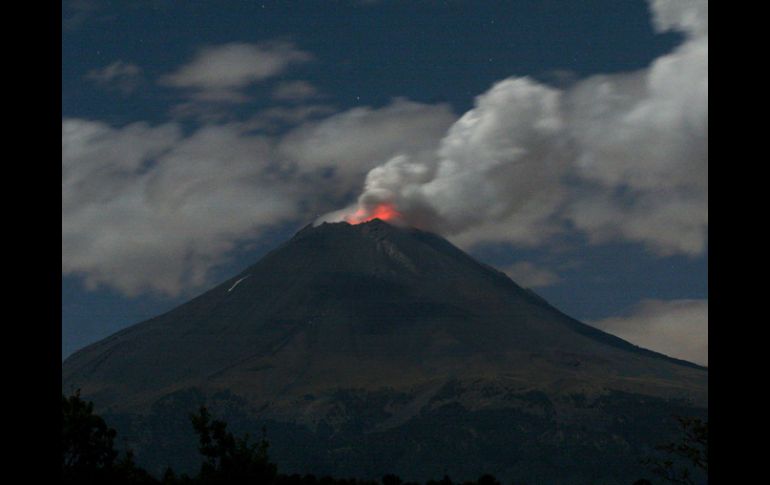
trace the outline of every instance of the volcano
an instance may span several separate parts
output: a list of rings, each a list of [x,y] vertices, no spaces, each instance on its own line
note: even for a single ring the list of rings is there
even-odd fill
[[[523,483],[630,483],[647,472],[640,462],[677,431],[672,416],[707,416],[707,369],[633,345],[567,316],[492,267],[480,263],[438,235],[373,219],[360,224],[330,223],[306,227],[248,269],[168,313],[130,327],[73,354],[63,364],[63,391],[79,390],[130,444],[139,463],[159,472],[168,465],[183,471],[197,463],[196,442],[186,415],[204,403],[236,432],[266,430],[272,457],[282,472],[374,478],[393,472],[406,479],[421,480],[449,475],[454,479],[472,479],[483,473]]]

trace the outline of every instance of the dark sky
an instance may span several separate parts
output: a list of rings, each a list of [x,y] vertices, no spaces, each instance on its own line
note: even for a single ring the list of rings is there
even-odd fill
[[[674,23],[656,29],[649,5],[643,0],[546,1],[190,1],[63,2],[62,95],[64,167],[63,194],[62,357],[124,327],[167,310],[242,270],[317,216],[355,202],[368,171],[397,153],[390,145],[424,153],[499,80],[524,77],[563,94],[565,125],[582,127],[585,123],[567,107],[597,75],[608,75],[618,86],[619,96],[641,106],[658,94],[639,93],[633,79],[649,80],[656,59],[675,56],[686,42],[703,44],[703,32]],[[604,321],[606,328],[625,337],[623,325],[657,325],[657,320],[695,319],[697,332],[707,335],[707,241],[687,227],[678,245],[681,218],[691,218],[679,205],[656,206],[662,200],[703,199],[703,187],[682,183],[667,185],[658,198],[655,177],[679,177],[693,160],[707,159],[707,147],[691,134],[692,118],[674,110],[671,116],[687,119],[666,130],[685,133],[660,144],[673,149],[629,161],[629,179],[615,177],[611,160],[573,184],[568,168],[558,184],[573,192],[547,219],[561,229],[553,236],[531,230],[527,237],[446,235],[480,259],[505,270],[524,286],[530,286],[561,310],[584,321]],[[616,204],[628,215],[594,224],[608,211],[587,203],[600,185],[604,204]],[[243,214],[249,199],[261,204],[253,226]],[[674,108],[683,92],[663,87],[661,96]],[[690,313],[667,319],[667,308],[689,304]],[[677,86],[678,67],[665,72],[667,86]],[[582,167],[586,157],[570,156],[568,164]],[[580,144],[584,139],[572,134],[557,138]],[[234,209],[240,215],[231,223],[220,222]],[[326,166],[316,167],[313,156],[329,158]],[[635,146],[633,138],[620,138],[619,146]],[[708,211],[688,200],[687,211]],[[386,147],[365,151],[387,137]],[[498,104],[490,97],[492,124]],[[260,159],[259,173],[246,167]],[[544,184],[542,193],[563,190]],[[602,151],[623,158],[613,146]],[[505,223],[522,228],[515,216]],[[520,204],[506,208],[516,215]],[[516,181],[509,192],[522,191]],[[314,186],[314,193],[296,188]],[[239,194],[223,200],[221,193]],[[309,147],[298,155],[296,146]]]

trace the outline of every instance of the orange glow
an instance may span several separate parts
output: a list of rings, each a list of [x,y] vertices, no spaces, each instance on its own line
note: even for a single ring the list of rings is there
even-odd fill
[[[345,221],[351,224],[358,224],[370,221],[374,219],[379,219],[383,221],[391,221],[400,218],[402,215],[390,204],[384,203],[378,205],[370,211],[360,208],[353,214],[345,217]]]

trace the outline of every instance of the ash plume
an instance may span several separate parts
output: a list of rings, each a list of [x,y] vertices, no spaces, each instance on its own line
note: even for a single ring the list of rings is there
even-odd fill
[[[352,213],[368,215],[384,205],[394,207],[405,223],[449,235],[462,245],[495,238],[521,244],[538,244],[570,226],[584,232],[592,243],[618,238],[642,243],[657,254],[699,254],[705,249],[708,218],[708,7],[705,1],[674,2],[652,1],[653,24],[658,31],[676,30],[685,33],[686,41],[673,51],[654,60],[649,67],[635,72],[593,76],[560,90],[527,77],[513,77],[498,82],[475,100],[475,106],[453,123],[430,156],[405,151],[369,171],[357,205],[324,216],[320,220],[344,220]]]

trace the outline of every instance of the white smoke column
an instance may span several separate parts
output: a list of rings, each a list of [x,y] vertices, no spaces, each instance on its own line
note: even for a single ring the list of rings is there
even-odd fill
[[[499,221],[515,212],[539,192],[554,185],[563,169],[566,158],[559,91],[525,78],[505,80],[494,85],[491,90],[477,98],[475,108],[465,114],[449,131],[438,150],[439,160],[434,179],[421,187],[419,194],[430,202],[450,233],[455,233],[484,221]]]
[[[565,161],[558,91],[525,78],[500,81],[488,92],[477,98],[475,108],[464,115],[450,128],[433,158],[414,159],[409,154],[401,154],[369,172],[357,206],[369,211],[380,204],[394,204],[410,224],[456,234],[482,220],[497,220],[507,216],[545,187],[556,183]]]
[[[570,226],[585,232],[592,242],[619,239],[641,242],[658,253],[700,254],[705,248],[707,223],[708,155],[708,2],[694,1],[655,1],[651,5],[656,30],[681,30],[688,36],[683,44],[638,72],[590,77],[563,91],[526,78],[510,78],[496,83],[489,91],[477,97],[474,107],[451,126],[431,157],[404,152],[370,171],[357,206],[335,214],[339,218],[351,210],[370,211],[381,203],[393,204],[409,224],[442,232],[465,244],[497,238],[520,244],[535,244]]]

